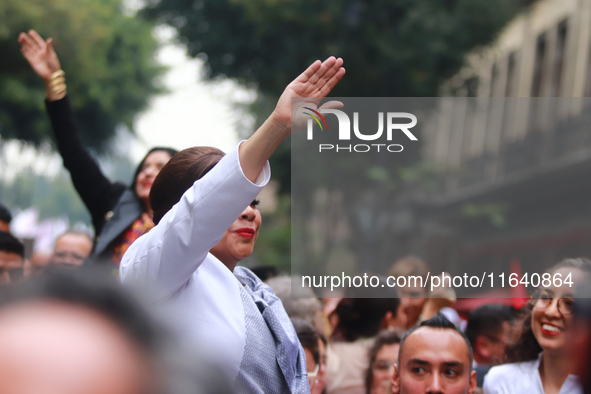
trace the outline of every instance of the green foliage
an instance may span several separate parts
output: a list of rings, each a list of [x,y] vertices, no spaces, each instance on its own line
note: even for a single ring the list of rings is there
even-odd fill
[[[482,217],[487,218],[494,227],[501,228],[507,226],[507,215],[511,207],[506,203],[486,203],[478,204],[470,203],[464,205],[462,208],[462,212],[465,216],[473,218],[480,218]]]
[[[155,64],[154,59],[157,43],[152,34],[152,25],[139,18],[126,15],[119,0],[29,0],[3,0],[0,4],[0,52],[2,56],[0,63],[0,132],[4,138],[16,138],[38,143],[47,138],[50,128],[43,104],[44,88],[42,81],[34,73],[21,55],[17,39],[20,32],[35,29],[44,37],[53,37],[55,47],[66,75],[69,94],[86,144],[100,150],[106,147],[106,143],[114,134],[116,125],[123,123],[130,129],[135,115],[146,107],[149,96],[161,90],[155,85],[155,79],[164,70]]]
[[[347,74],[333,92],[331,96],[354,97],[398,97],[436,96],[441,83],[458,70],[467,51],[492,41],[500,29],[519,8],[525,0],[352,0],[348,1],[320,0],[303,1],[292,0],[152,0],[141,13],[147,17],[176,28],[181,42],[186,43],[190,55],[206,60],[206,76],[210,79],[230,77],[246,85],[256,85],[261,94],[251,110],[260,123],[270,112],[268,103],[274,103],[286,85],[314,60],[334,55],[344,58]],[[291,184],[289,168],[290,158],[289,143],[284,143],[271,159],[275,178],[280,180],[280,193],[289,193]]]
[[[358,97],[435,96],[440,83],[457,71],[461,64],[465,53],[476,46],[489,43],[522,1],[506,0],[357,0],[345,1],[323,0],[304,1],[248,0],[153,0],[144,11],[145,15],[175,27],[188,46],[190,54],[206,59],[210,78],[228,76],[244,83],[256,83],[261,92],[277,96],[292,79],[299,74],[304,66],[319,58],[335,55],[344,58],[348,76],[339,84],[333,95]]]
[[[479,46],[489,44],[504,25],[527,0],[309,0],[150,0],[142,13],[149,18],[176,28],[181,42],[187,44],[190,55],[204,60],[206,64],[206,77],[212,79],[230,77],[247,86],[257,86],[263,103],[255,103],[253,111],[259,122],[270,113],[265,104],[273,103],[288,83],[313,61],[333,55],[344,58],[347,74],[330,95],[336,97],[402,97],[437,96],[441,83],[458,71],[467,52]],[[413,199],[407,189],[429,193],[437,187],[434,172],[429,166],[418,162],[418,152],[406,155],[409,159],[379,164],[356,159],[354,164],[343,160],[333,164],[349,177],[351,188],[358,193],[341,205],[354,234],[348,238],[348,247],[359,258],[363,257],[370,265],[379,263],[384,255],[392,259],[395,253],[403,253],[402,243],[395,242],[397,228],[406,228],[410,219],[395,215]],[[284,143],[272,158],[274,179],[279,179],[281,192],[290,193],[291,180],[289,143]],[[326,213],[313,211],[313,197],[306,201],[300,201],[302,216],[294,219],[297,227],[304,227],[308,218]],[[312,264],[325,263],[333,245],[327,243],[317,259],[312,255],[308,262]],[[392,221],[380,214],[384,206],[392,208],[387,213],[393,218],[398,217],[399,226],[390,225]],[[370,196],[366,191],[368,183],[375,184],[381,192]],[[387,251],[379,251],[378,247],[382,239],[392,239]],[[338,181],[339,174],[326,183]],[[308,246],[316,240],[309,239]],[[309,174],[312,182],[315,174]]]

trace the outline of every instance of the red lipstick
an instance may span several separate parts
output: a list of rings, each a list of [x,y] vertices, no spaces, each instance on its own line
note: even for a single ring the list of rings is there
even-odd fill
[[[256,232],[255,231],[253,228],[240,228],[235,231],[235,233],[236,233],[240,236],[248,239],[253,238]]]

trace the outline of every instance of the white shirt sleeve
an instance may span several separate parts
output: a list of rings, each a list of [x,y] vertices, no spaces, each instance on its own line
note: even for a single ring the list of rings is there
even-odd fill
[[[157,226],[134,242],[125,254],[120,265],[120,278],[123,283],[143,284],[145,283],[157,285],[154,301],[159,301],[171,296],[184,286],[201,264],[211,248],[217,244],[226,231],[269,181],[270,177],[270,168],[267,161],[255,183],[250,182],[244,175],[240,165],[237,146],[222,158],[216,166],[184,193],[181,199],[161,220]]]

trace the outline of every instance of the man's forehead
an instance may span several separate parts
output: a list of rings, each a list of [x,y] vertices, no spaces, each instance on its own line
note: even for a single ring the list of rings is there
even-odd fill
[[[419,359],[431,363],[441,363],[458,362],[468,365],[470,364],[469,349],[463,337],[456,330],[444,328],[419,327],[406,338],[402,347],[400,357],[400,365],[406,363],[411,359],[415,360]]]
[[[0,265],[21,265],[24,263],[24,259],[17,253],[4,251],[0,251]]]

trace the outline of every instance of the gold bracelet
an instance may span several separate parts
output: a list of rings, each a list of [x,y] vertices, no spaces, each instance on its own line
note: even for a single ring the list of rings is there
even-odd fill
[[[55,86],[51,87],[53,88],[51,89],[54,94],[58,95],[66,90],[66,85],[64,82],[63,84],[59,84]]]
[[[65,74],[65,72],[61,69],[52,74],[49,79],[52,80],[58,77],[66,75]]]
[[[65,78],[61,76],[60,76],[56,78],[51,80],[50,81],[47,85],[48,87],[52,87],[63,83],[64,85],[65,83]]]

